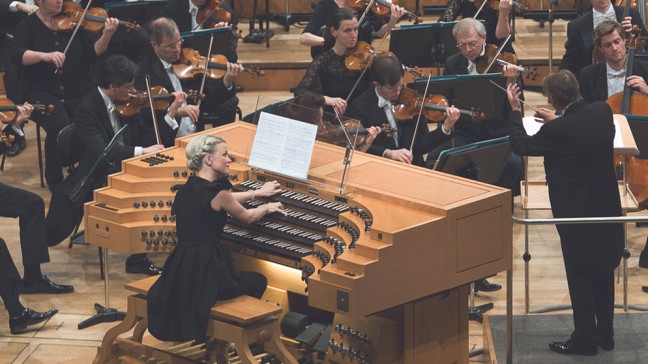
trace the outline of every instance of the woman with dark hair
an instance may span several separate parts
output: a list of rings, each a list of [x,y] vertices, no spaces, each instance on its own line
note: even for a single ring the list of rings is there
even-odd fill
[[[358,82],[353,94],[349,96],[362,72],[348,69],[345,64],[345,59],[347,51],[356,47],[358,40],[358,20],[351,9],[340,8],[334,13],[325,36],[326,42],[332,42],[332,47],[315,58],[295,90],[295,95],[298,96],[304,92],[309,91],[324,95],[326,107],[324,111],[334,112],[340,115],[345,113],[347,105],[346,98],[350,99],[360,94],[370,86],[368,79],[364,78]]]

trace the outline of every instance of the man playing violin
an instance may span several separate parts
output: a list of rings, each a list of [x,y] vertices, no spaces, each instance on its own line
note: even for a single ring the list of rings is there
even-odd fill
[[[300,36],[300,44],[311,47],[311,56],[314,59],[325,50],[325,39],[324,34],[330,17],[339,9],[352,9],[349,3],[360,3],[360,1],[350,0],[320,0],[314,9],[308,24]],[[359,25],[358,40],[371,44],[374,38],[382,38],[395,27],[397,22],[402,18],[405,13],[405,8],[392,4],[390,8],[390,14],[388,18],[376,16],[370,9],[362,24]],[[358,12],[357,17],[359,20],[363,12]]]
[[[50,188],[63,180],[62,168],[57,155],[56,140],[60,130],[67,125],[81,101],[96,84],[92,78],[89,65],[106,52],[110,41],[117,29],[119,21],[114,18],[107,18],[100,38],[82,30],[78,31],[73,39],[71,32],[62,32],[58,30],[56,18],[62,11],[63,0],[35,0],[40,9],[23,19],[18,25],[15,31],[15,45],[12,51],[12,59],[15,63],[23,66],[22,79],[23,90],[20,97],[34,103],[54,104],[54,111],[47,115],[34,114],[34,119],[46,130],[45,147],[46,164],[45,177]]]
[[[376,57],[370,70],[373,81],[373,87],[367,90],[351,103],[347,115],[361,121],[364,126],[381,127],[386,124],[397,131],[388,136],[384,132],[378,135],[366,152],[408,164],[423,165],[423,155],[434,148],[450,139],[451,131],[459,117],[459,110],[453,107],[447,107],[446,112],[447,117],[444,122],[432,132],[428,132],[427,118],[422,115],[420,124],[416,118],[396,123],[394,112],[394,104],[398,102],[403,86],[403,80],[404,70],[399,60],[393,56]]]
[[[201,78],[198,77],[181,82],[173,71],[173,63],[181,60],[182,50],[182,39],[176,23],[171,19],[162,17],[153,21],[148,28],[149,38],[153,51],[139,63],[140,71],[136,77],[135,82],[137,90],[146,90],[145,76],[150,75],[151,82],[150,86],[162,86],[169,91],[178,92],[201,89]],[[185,104],[175,112],[171,110],[158,112],[157,116],[162,142],[165,146],[172,146],[176,136],[184,136],[205,128],[200,116],[206,113],[212,113],[220,105],[230,99],[235,95],[234,81],[244,68],[239,64],[228,62],[226,74],[219,81],[207,78],[203,92],[206,96],[200,106]],[[142,114],[145,122],[150,121],[150,112]],[[233,121],[233,113],[230,120],[225,120],[223,124]]]
[[[94,182],[97,187],[105,184],[105,175],[116,172],[121,168],[121,161],[136,156],[160,151],[165,148],[156,142],[154,131],[150,128],[146,127],[138,115],[131,118],[121,118],[116,111],[115,103],[128,97],[129,90],[133,89],[137,65],[124,56],[120,55],[113,55],[106,59],[100,70],[99,87],[90,92],[79,107],[74,118],[79,145],[79,164],[73,175],[79,181],[88,173],[97,159],[119,129],[125,125],[130,125],[123,133],[121,139],[106,157],[112,166],[111,170],[106,170],[103,175]],[[158,274],[160,270],[143,255],[129,257],[127,261],[127,272],[132,273]],[[175,113],[180,109],[186,97],[183,92],[176,92],[172,93],[175,98],[169,107],[169,113]],[[91,196],[81,196],[84,200]]]
[[[604,20],[609,20],[621,22],[627,33],[632,29],[633,25],[639,26],[642,36],[648,36],[647,32],[637,8],[629,8],[629,15],[623,19],[624,7],[613,5],[610,0],[591,0],[592,8],[577,18],[568,23],[567,32],[567,40],[565,44],[565,53],[558,68],[570,70],[577,78],[581,70],[586,66],[592,64],[592,58],[595,45],[592,39],[593,29]]]

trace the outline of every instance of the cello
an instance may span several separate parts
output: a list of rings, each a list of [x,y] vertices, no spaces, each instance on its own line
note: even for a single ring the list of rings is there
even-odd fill
[[[624,177],[628,187],[635,197],[640,208],[646,209],[648,200],[648,168],[648,160],[642,159],[632,156],[627,156],[626,172]],[[625,82],[623,92],[612,95],[606,101],[614,113],[638,115],[648,115],[648,95],[632,90]],[[626,77],[633,74],[633,67],[635,51],[635,38],[631,36],[626,63]],[[617,166],[622,165],[621,156],[617,156],[615,162]]]

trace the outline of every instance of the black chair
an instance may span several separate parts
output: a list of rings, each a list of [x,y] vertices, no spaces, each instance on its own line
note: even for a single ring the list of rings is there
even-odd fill
[[[63,167],[67,168],[68,173],[72,174],[76,168],[79,161],[78,154],[79,147],[78,140],[76,136],[76,130],[74,124],[71,124],[61,129],[57,137],[57,153],[60,162]],[[78,215],[78,220],[70,239],[68,247],[71,248],[73,244],[88,245],[84,240],[84,232],[79,230],[83,216],[82,212]]]

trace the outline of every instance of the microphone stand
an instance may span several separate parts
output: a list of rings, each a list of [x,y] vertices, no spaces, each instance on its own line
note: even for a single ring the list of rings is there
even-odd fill
[[[109,299],[109,289],[108,258],[108,251],[106,247],[101,247],[103,267],[106,271],[104,275],[104,284],[105,306],[95,303],[94,307],[97,313],[89,318],[79,323],[77,328],[80,330],[100,323],[109,322],[120,321],[124,319],[126,314],[113,308],[110,308]],[[91,186],[99,165],[118,142],[120,136],[128,126],[128,124],[120,128],[102,152],[95,162],[91,170],[82,181],[69,196],[74,202],[79,198],[81,189],[85,186]]]

